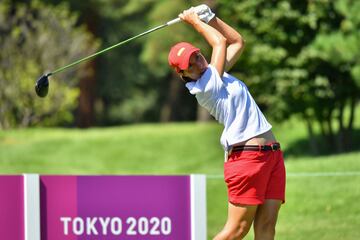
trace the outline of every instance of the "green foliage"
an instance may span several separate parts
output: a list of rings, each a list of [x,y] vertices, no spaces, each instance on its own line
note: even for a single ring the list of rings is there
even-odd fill
[[[192,27],[182,23],[178,23],[167,28],[155,34],[148,36],[144,41],[144,48],[141,57],[142,61],[149,67],[150,71],[158,77],[168,76],[171,70],[168,65],[168,53],[170,49],[175,43],[183,41],[190,42],[204,50],[204,52],[208,54],[205,50],[209,50],[208,45],[198,33],[194,31]],[[151,10],[148,14],[148,21],[154,25],[158,25],[164,23],[177,17],[179,13],[191,6],[197,5],[196,1],[192,1],[188,4],[183,1],[177,0],[175,1],[156,1],[156,2]]]
[[[100,56],[97,60],[97,95],[104,108],[97,109],[98,122],[105,125],[136,122],[143,121],[148,112],[156,109],[157,93],[154,93],[153,88],[155,79],[145,66],[139,59],[142,51],[142,39],[137,39],[104,55]],[[97,10],[100,20],[95,23],[97,32],[102,38],[102,48],[112,45],[141,33],[153,27],[155,27],[145,21],[146,14],[153,1],[95,1],[99,3]]]
[[[358,15],[360,4],[354,1],[346,0],[289,1],[283,0],[276,1],[256,0],[233,1],[221,0],[219,5],[220,15],[232,25],[237,27],[247,41],[247,47],[243,56],[234,70],[239,77],[244,79],[254,94],[257,101],[266,112],[276,120],[284,120],[295,114],[299,114],[308,122],[317,121],[321,127],[323,135],[329,137],[329,143],[334,144],[333,138],[335,133],[345,136],[346,131],[351,131],[354,120],[353,111],[359,98],[360,51],[359,34],[360,19]],[[345,117],[344,110],[347,105],[353,110],[349,115]]]
[[[131,42],[97,58],[97,94],[101,107],[97,108],[98,123],[105,125],[159,120],[160,110],[166,100],[168,92],[170,69],[167,62],[167,56],[170,46],[179,41],[189,41],[196,40],[206,46],[203,41],[199,41],[200,37],[189,27],[184,24],[178,24],[162,29]],[[102,39],[102,49],[174,19],[182,10],[192,5],[181,1],[158,1],[152,0],[140,1],[136,0],[116,1],[93,0],[88,7],[97,13],[99,20],[94,23],[96,32]],[[79,5],[78,1],[68,0],[73,9],[84,15],[84,7]]]
[[[0,49],[0,83],[1,87],[0,98],[0,128],[7,128],[15,126],[47,125],[55,125],[73,122],[72,112],[77,105],[78,89],[76,85],[79,74],[88,74],[85,70],[77,71],[73,70],[66,73],[57,75],[50,78],[51,83],[48,97],[42,100],[36,96],[34,90],[35,81],[46,71],[51,71],[55,69],[94,51],[97,45],[92,36],[88,34],[83,27],[76,27],[77,16],[71,13],[66,5],[50,6],[45,5],[35,0],[27,4],[15,4],[8,1],[0,1]]]
[[[309,132],[316,121],[324,135],[334,135],[343,131],[351,132],[355,120],[353,110],[359,100],[360,76],[359,49],[360,2],[349,0],[288,1],[246,0],[240,1],[221,0],[208,2],[219,17],[237,29],[245,37],[247,45],[244,53],[232,71],[234,75],[245,81],[261,108],[274,119],[282,121],[297,113],[309,124]],[[3,49],[1,56],[2,71],[1,84],[7,87],[1,93],[1,100],[6,98],[7,102],[2,101],[1,116],[6,116],[6,123],[2,122],[2,126],[24,125],[45,124],[59,124],[71,121],[73,117],[68,110],[74,108],[78,91],[76,87],[77,76],[74,70],[55,77],[50,89],[62,89],[43,101],[33,97],[32,89],[28,93],[17,90],[30,89],[33,82],[43,71],[56,68],[85,55],[91,51],[92,41],[83,28],[76,27],[80,22],[85,24],[91,32],[102,39],[102,49],[173,19],[184,9],[202,3],[201,1],[131,0],[92,0],[88,1],[66,0],[43,0],[47,5],[34,1],[30,10],[28,5],[20,4],[23,10],[18,10],[9,18],[9,8],[15,8],[14,0],[0,3],[2,13],[0,17],[1,37],[0,41]],[[196,103],[186,99],[183,87],[174,86],[174,76],[166,61],[169,48],[178,41],[189,41],[200,47],[206,55],[210,55],[209,47],[202,37],[186,24],[180,23],[143,37],[98,57],[95,66],[97,84],[95,106],[98,124],[103,125],[159,120],[164,106],[170,106],[183,116],[193,119]],[[178,109],[173,102],[182,102]],[[30,20],[17,21],[25,16]],[[79,74],[87,74],[79,67]],[[10,88],[9,81],[14,84]],[[38,11],[36,15],[29,14]]]

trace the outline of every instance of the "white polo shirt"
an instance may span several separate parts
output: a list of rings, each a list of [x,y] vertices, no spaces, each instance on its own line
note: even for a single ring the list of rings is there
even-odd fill
[[[202,107],[206,108],[215,119],[220,123],[224,125],[224,129],[220,141],[226,151],[231,145],[245,141],[251,138],[266,132],[272,128],[253,99],[245,84],[236,78],[224,72],[223,77],[221,78],[215,67],[209,64],[207,69],[200,78],[195,82],[190,82],[186,84],[191,94],[195,95],[198,102]]]

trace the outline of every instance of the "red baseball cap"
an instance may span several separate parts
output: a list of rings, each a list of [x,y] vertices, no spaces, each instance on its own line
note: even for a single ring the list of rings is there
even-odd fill
[[[199,52],[200,50],[201,49],[195,47],[191,44],[186,42],[179,42],[172,47],[169,53],[168,58],[169,65],[175,68],[177,72],[187,69],[189,65],[189,60],[191,55],[195,52]]]

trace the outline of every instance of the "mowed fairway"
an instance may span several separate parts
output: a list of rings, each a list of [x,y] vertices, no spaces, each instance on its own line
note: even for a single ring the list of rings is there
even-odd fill
[[[221,126],[214,123],[205,124],[189,123],[180,124],[148,124],[99,129],[80,130],[76,129],[31,129],[4,131],[0,132],[0,168],[1,174],[37,173],[44,174],[180,174],[200,173],[208,175],[207,187],[208,231],[209,239],[221,229],[226,219],[227,210],[226,189],[222,177],[223,153],[219,143],[219,137],[222,131]],[[277,230],[277,239],[289,240],[294,239],[334,240],[345,239],[360,239],[360,151],[355,151],[350,153],[327,156],[313,157],[286,154],[287,148],[293,143],[307,136],[303,126],[293,122],[288,122],[274,127],[274,131],[282,145],[286,155],[286,166],[288,171],[286,204],[282,208],[279,218]],[[252,232],[247,239],[252,239]]]

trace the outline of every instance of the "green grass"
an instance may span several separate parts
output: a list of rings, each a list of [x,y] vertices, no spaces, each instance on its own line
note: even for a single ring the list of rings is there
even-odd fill
[[[221,176],[223,172],[223,153],[219,143],[219,137],[222,131],[221,126],[214,123],[209,124],[184,123],[180,124],[148,124],[99,129],[80,130],[76,129],[29,129],[5,131],[0,132],[0,170],[2,174],[41,173],[39,174],[180,174],[201,173],[213,176]],[[360,176],[299,176],[294,173],[335,172],[360,172],[360,151],[355,151],[350,153],[319,157],[299,156],[290,155],[286,159],[286,167],[288,172],[286,201],[280,213],[277,229],[277,239],[289,240],[294,239],[324,239],[328,240],[337,239],[360,239],[360,208],[358,201],[360,194]],[[221,229],[226,220],[227,208],[226,187],[221,177],[208,178],[207,185],[208,231],[209,239]],[[284,124],[274,126],[274,131],[284,150],[293,142],[306,137],[305,127],[294,120]],[[252,239],[251,232],[246,239]]]
[[[217,126],[212,124],[187,124],[149,125],[142,125],[113,128],[84,130],[68,129],[25,129],[0,133],[0,161],[2,173],[36,172],[50,174],[74,173],[79,174],[162,174],[203,173],[220,174],[222,160],[218,161],[222,156],[221,148],[218,141],[218,136],[222,130]]]

